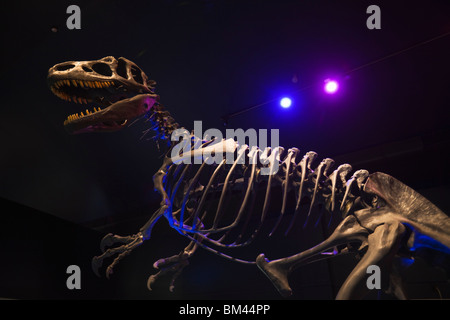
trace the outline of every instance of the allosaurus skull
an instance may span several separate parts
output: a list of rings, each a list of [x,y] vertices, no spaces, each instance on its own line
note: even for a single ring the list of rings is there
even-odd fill
[[[124,127],[128,121],[145,114],[159,98],[154,92],[154,85],[156,84],[153,80],[149,80],[147,76],[136,64],[129,60],[121,57],[117,59],[111,56],[97,60],[87,61],[70,61],[57,64],[49,69],[47,80],[51,90],[59,98],[81,104],[91,103],[95,105],[91,110],[87,109],[83,112],[70,115],[64,122],[66,130],[73,133],[104,131],[117,131]]]

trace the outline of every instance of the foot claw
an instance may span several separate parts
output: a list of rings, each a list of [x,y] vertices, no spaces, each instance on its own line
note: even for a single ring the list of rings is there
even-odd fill
[[[147,281],[147,289],[152,290],[152,286],[158,278],[167,274],[172,274],[171,281],[169,287],[169,291],[173,292],[175,287],[174,283],[176,279],[187,265],[189,265],[189,260],[188,262],[189,254],[183,253],[167,258],[158,260],[153,264],[153,268],[161,270],[155,274],[150,276]]]
[[[160,265],[162,267],[164,265],[165,261],[165,259],[161,259],[157,260],[157,261],[153,263],[153,268],[158,269],[160,269]]]
[[[151,275],[148,279],[147,282],[147,286],[148,290],[152,291],[151,285],[152,286],[156,279],[156,276],[155,275]]]

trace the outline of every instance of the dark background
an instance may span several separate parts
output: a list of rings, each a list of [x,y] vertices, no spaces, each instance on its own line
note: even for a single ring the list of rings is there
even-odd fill
[[[157,92],[178,123],[192,129],[194,120],[203,120],[203,128],[255,128],[280,129],[280,145],[287,147],[297,146],[303,153],[314,149],[320,158],[331,157],[338,163],[349,162],[353,167],[388,173],[422,193],[446,212],[450,212],[448,203],[450,170],[448,150],[450,146],[448,73],[449,35],[419,46],[422,42],[450,32],[450,7],[447,1],[244,1],[120,1],[47,1],[36,3],[10,2],[5,7],[1,24],[2,42],[0,144],[0,196],[2,200],[2,263],[0,295],[6,298],[200,298],[278,298],[277,292],[257,269],[233,264],[201,251],[179,280],[179,291],[169,296],[165,286],[150,293],[144,288],[147,277],[154,272],[152,262],[179,252],[187,243],[161,220],[155,228],[154,237],[122,262],[111,281],[95,278],[89,268],[90,258],[98,253],[98,242],[107,231],[125,235],[135,233],[158,207],[159,197],[153,191],[152,176],[160,166],[158,150],[153,142],[139,139],[146,126],[142,122],[120,132],[109,134],[68,136],[61,125],[67,114],[80,111],[75,106],[53,96],[46,84],[46,72],[53,64],[69,60],[93,60],[109,55],[125,57],[137,63],[157,85]],[[355,262],[351,259],[340,262],[320,263],[297,274],[291,283],[298,283],[296,299],[331,299]],[[300,249],[317,244],[324,235],[316,230],[308,230],[283,246],[268,242],[264,250],[280,252],[300,240]],[[71,264],[81,265],[85,285],[79,293],[65,289],[65,268]],[[416,297],[436,297],[431,280],[425,276],[413,278]],[[68,30],[66,9],[72,3],[81,7],[81,30]],[[368,30],[366,9],[372,3],[381,7],[381,30]],[[329,77],[341,78],[341,90],[334,97],[322,94],[322,82]],[[271,100],[261,107],[234,117],[224,126],[222,116]],[[278,99],[285,95],[292,97],[295,105],[285,110],[278,107]],[[435,283],[447,283],[435,271]]]

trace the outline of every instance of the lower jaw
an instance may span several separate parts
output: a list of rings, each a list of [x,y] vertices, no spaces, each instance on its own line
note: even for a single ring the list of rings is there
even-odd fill
[[[112,132],[117,131],[125,127],[128,121],[129,120],[125,120],[121,123],[111,123],[110,125],[100,124],[79,125],[73,124],[69,124],[64,126],[67,132],[71,134],[89,133],[96,132]]]

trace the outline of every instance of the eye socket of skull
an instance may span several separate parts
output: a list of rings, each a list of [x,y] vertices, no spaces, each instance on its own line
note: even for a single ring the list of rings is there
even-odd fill
[[[127,64],[125,60],[121,58],[118,59],[118,64],[116,69],[116,73],[121,77],[125,79],[127,79],[127,70],[126,66]]]

